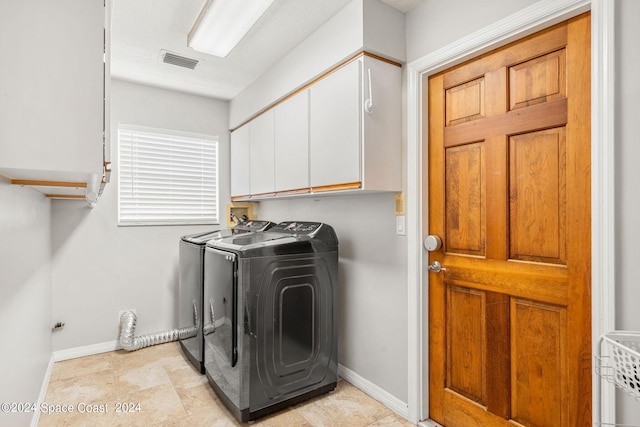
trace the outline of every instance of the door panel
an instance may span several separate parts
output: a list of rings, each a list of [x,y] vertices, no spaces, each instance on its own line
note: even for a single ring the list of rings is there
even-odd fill
[[[562,363],[566,357],[564,333],[566,329],[566,310],[556,306],[535,303],[530,301],[514,298],[511,303],[512,319],[511,333],[512,341],[512,373],[513,383],[512,418],[523,425],[544,426],[558,426],[567,425],[563,418],[562,403],[568,396],[563,396],[565,389],[558,379],[563,377],[566,368]]]
[[[484,403],[485,378],[483,367],[483,343],[486,339],[484,326],[485,292],[457,286],[447,286],[447,324],[450,328],[447,334],[447,387],[453,390],[469,399],[479,403]]]
[[[484,108],[485,104],[484,89],[484,77],[470,82],[461,84],[446,90],[446,125],[449,126],[477,119],[484,117]]]
[[[429,329],[430,417],[447,427],[490,426],[579,426],[591,424],[590,261],[590,120],[589,116],[590,16],[585,14],[432,77],[428,80],[427,136],[428,190],[428,234],[443,236],[443,249],[429,254],[429,262],[438,261],[447,269],[439,273],[429,272]]]
[[[483,147],[482,143],[463,145],[446,149],[445,166],[446,194],[450,196],[446,198],[445,215],[447,242],[447,251],[462,254],[484,255],[485,243],[485,199],[483,173]]]
[[[510,110],[527,107],[533,105],[550,101],[556,99],[566,97],[566,53],[564,49],[545,55],[536,58],[509,68],[510,78],[509,77],[510,86],[509,90],[510,98]]]
[[[566,174],[565,133],[564,128],[553,129],[512,136],[510,140],[510,197],[511,203],[510,228],[510,259],[544,262],[559,264],[565,264],[566,183],[564,178]]]

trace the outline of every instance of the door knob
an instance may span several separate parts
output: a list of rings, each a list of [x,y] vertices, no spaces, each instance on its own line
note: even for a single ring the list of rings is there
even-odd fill
[[[442,267],[442,266],[439,261],[434,261],[432,264],[428,265],[428,269],[433,272],[436,273],[438,273],[442,271],[446,271],[446,268]]]
[[[424,244],[425,249],[431,252],[439,250],[442,246],[442,241],[440,237],[435,235],[428,235],[424,240],[423,244]]]

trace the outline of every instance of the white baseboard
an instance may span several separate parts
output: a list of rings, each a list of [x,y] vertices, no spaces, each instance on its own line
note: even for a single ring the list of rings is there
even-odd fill
[[[44,375],[37,401],[38,403],[45,402],[51,375],[53,368],[54,362],[54,358],[52,354],[48,363],[47,368]],[[38,404],[31,420],[30,427],[37,427],[39,422],[40,414],[40,405]]]
[[[426,420],[419,422],[418,427],[442,427],[441,425],[432,420]]]
[[[357,374],[353,371],[340,364],[338,366],[338,375],[345,380],[384,405],[403,418],[408,419],[408,404],[395,397],[383,389]]]
[[[113,351],[121,349],[120,342],[117,340],[101,343],[78,347],[53,352],[53,360],[56,362],[87,356]]]

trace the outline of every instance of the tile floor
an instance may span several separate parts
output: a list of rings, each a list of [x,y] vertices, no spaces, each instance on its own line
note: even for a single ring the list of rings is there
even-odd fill
[[[49,414],[41,413],[39,426],[159,426],[163,427],[184,426],[240,426],[219,400],[207,382],[185,359],[177,342],[145,348],[134,352],[117,351],[55,363],[52,372],[45,403],[54,409]],[[365,427],[389,426],[400,427],[413,425],[344,380],[339,380],[336,391],[310,400],[255,421],[251,427],[285,427],[289,426],[320,427],[326,426]],[[74,409],[71,413],[54,412],[62,410],[63,405]]]

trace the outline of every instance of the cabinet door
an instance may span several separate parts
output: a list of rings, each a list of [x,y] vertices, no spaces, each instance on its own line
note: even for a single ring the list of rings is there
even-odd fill
[[[274,111],[271,109],[260,115],[249,123],[250,131],[250,194],[254,195],[274,192],[275,181],[274,176]]]
[[[3,1],[0,10],[0,50],[5,58],[0,67],[0,81],[2,85],[0,101],[1,132],[0,157],[0,168],[46,171],[68,172],[77,179],[76,173],[102,173],[103,163],[104,36],[105,6],[103,1],[71,0],[62,2],[43,0],[23,0],[19,1]]]
[[[279,191],[300,189],[309,187],[309,120],[308,116],[309,108],[309,96],[306,89],[280,104],[275,109],[275,190]]]
[[[310,90],[310,183],[312,187],[319,186],[357,182],[361,180],[360,168],[361,134],[361,60],[349,63],[312,86]]]
[[[402,106],[401,93],[402,71],[401,67],[368,57],[364,57],[363,68],[363,82],[364,92],[363,99],[372,98],[372,109],[368,112],[363,112],[363,141],[362,162],[363,168],[361,176],[363,189],[381,191],[402,191],[402,127],[402,120],[401,116]],[[367,93],[370,86],[373,94]]]
[[[245,125],[231,133],[230,151],[231,187],[231,196],[245,196],[250,194],[250,178],[249,149],[249,125]]]

